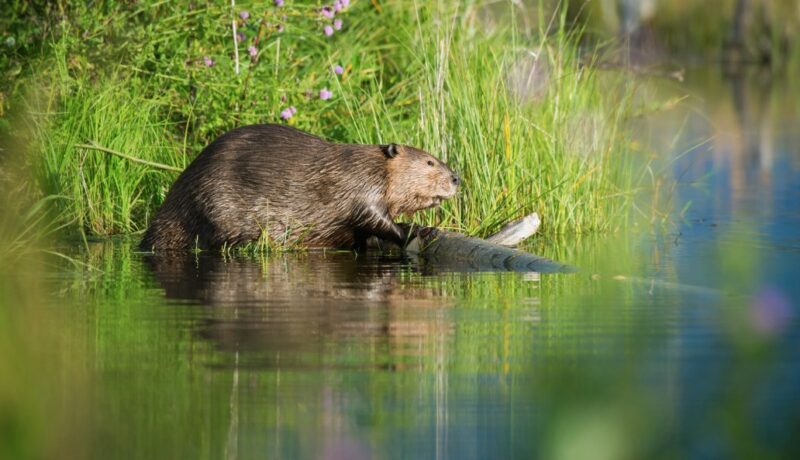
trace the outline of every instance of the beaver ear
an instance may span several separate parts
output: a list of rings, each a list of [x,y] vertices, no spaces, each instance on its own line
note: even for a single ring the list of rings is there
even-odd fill
[[[399,154],[399,150],[396,144],[390,144],[386,145],[381,145],[381,149],[385,155],[389,158],[393,158],[397,156]]]

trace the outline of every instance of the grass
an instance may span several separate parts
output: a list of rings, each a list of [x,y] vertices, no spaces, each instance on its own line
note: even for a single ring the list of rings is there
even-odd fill
[[[176,177],[176,173],[157,169],[86,147],[84,143],[88,142],[121,152],[127,152],[133,156],[175,166],[183,166],[182,161],[168,141],[168,124],[160,120],[159,101],[130,95],[126,87],[128,82],[115,79],[98,84],[65,78],[60,85],[51,89],[53,99],[58,98],[58,111],[41,118],[35,126],[41,155],[36,166],[41,189],[45,195],[64,197],[56,201],[59,219],[68,222],[92,235],[108,235],[142,230],[152,210],[163,200],[167,184]]]
[[[447,161],[464,179],[461,193],[439,209],[420,213],[413,219],[420,224],[442,226],[481,236],[490,234],[507,220],[538,211],[546,234],[589,233],[624,225],[644,167],[629,150],[624,121],[633,111],[632,84],[619,77],[598,74],[580,62],[579,35],[568,30],[565,13],[542,17],[540,28],[532,31],[494,25],[491,10],[479,2],[458,5],[404,1],[382,6],[359,0],[338,14],[345,26],[328,38],[321,27],[331,22],[319,15],[317,6],[289,2],[282,8],[244,3],[176,8],[163,2],[145,1],[132,5],[109,2],[104,10],[65,4],[64,20],[40,18],[51,32],[35,57],[18,76],[20,89],[9,96],[12,111],[28,110],[27,127],[34,133],[29,156],[38,197],[51,197],[55,222],[77,232],[96,236],[143,232],[177,173],[121,158],[108,150],[172,168],[183,168],[208,142],[233,127],[250,123],[285,122],[333,141],[370,143],[395,142],[416,145]],[[238,46],[239,74],[235,73],[231,20],[246,37]],[[279,114],[293,105],[298,111],[289,121],[282,121]],[[317,96],[323,88],[333,92],[333,98],[323,101]],[[332,71],[334,64],[345,68],[341,76]],[[257,48],[257,57],[249,57],[248,46]],[[250,13],[248,20],[239,19],[242,9]],[[255,249],[273,244],[255,243]]]
[[[441,76],[450,97],[439,101],[432,81],[423,93],[427,96],[422,103],[421,118],[427,122],[420,131],[420,143],[444,154],[466,178],[463,193],[458,200],[443,207],[443,225],[452,223],[472,234],[486,235],[510,219],[535,211],[543,215],[543,230],[552,233],[581,233],[605,230],[621,216],[630,193],[635,186],[631,180],[624,134],[618,130],[628,109],[626,87],[606,93],[597,74],[577,64],[577,47],[572,36],[560,29],[547,40],[533,46],[501,47],[505,37],[475,43],[468,47],[453,46],[448,52],[448,63],[438,62],[433,58],[427,65],[430,71],[447,68],[447,74]],[[547,90],[533,99],[520,101],[519,97],[535,97],[531,95],[514,95],[508,83],[520,66],[534,69],[533,78],[546,79]],[[463,78],[462,75],[478,75],[482,78]]]

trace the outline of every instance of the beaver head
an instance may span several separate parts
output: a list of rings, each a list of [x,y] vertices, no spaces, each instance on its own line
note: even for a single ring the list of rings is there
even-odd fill
[[[445,164],[426,152],[412,147],[391,144],[380,146],[388,159],[387,163],[388,179],[386,199],[390,215],[395,217],[401,214],[410,215],[417,211],[437,206],[444,200],[454,196],[460,183],[460,177]]]

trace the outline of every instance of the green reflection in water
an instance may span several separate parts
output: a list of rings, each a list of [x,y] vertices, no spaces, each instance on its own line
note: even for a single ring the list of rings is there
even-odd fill
[[[663,341],[661,334],[637,332],[643,320],[634,310],[614,318],[619,302],[630,303],[634,292],[627,285],[598,282],[585,273],[566,278],[502,273],[428,275],[430,268],[385,258],[355,258],[350,253],[250,260],[190,256],[165,260],[133,254],[129,243],[93,244],[77,258],[102,271],[66,269],[52,285],[64,295],[53,308],[69,307],[65,323],[60,325],[95,379],[89,395],[94,413],[92,450],[97,457],[134,448],[137,455],[150,458],[252,456],[261,453],[288,458],[383,453],[388,457],[439,453],[533,451],[537,447],[528,433],[540,430],[540,416],[566,404],[567,413],[552,420],[572,427],[573,409],[621,391],[600,386],[619,370],[605,359],[594,363],[595,354],[607,358],[618,351],[636,354],[630,345]],[[615,303],[571,301],[567,291],[577,289],[586,297],[614,296]],[[607,409],[591,407],[597,417]],[[562,428],[554,428],[553,439],[558,439]],[[486,429],[485,439],[473,435]]]
[[[524,434],[533,424],[527,374],[539,358],[546,373],[552,374],[549,356],[559,356],[559,367],[568,369],[578,363],[586,343],[575,328],[581,315],[571,308],[543,311],[543,297],[562,298],[567,283],[552,277],[500,273],[427,275],[429,268],[382,258],[355,259],[350,253],[250,260],[208,257],[161,260],[133,254],[130,243],[91,244],[87,252],[75,255],[86,266],[66,266],[46,285],[60,294],[57,303],[47,309],[66,309],[62,325],[58,324],[77,361],[66,365],[87,365],[94,380],[87,395],[92,407],[92,450],[98,457],[134,444],[137,456],[213,458],[236,451],[245,456],[262,451],[286,457],[324,455],[342,449],[358,452],[428,452],[431,448],[449,452],[464,441],[458,430],[500,423],[512,430],[496,440],[505,452],[533,446]],[[575,283],[591,290],[595,282],[574,276]]]

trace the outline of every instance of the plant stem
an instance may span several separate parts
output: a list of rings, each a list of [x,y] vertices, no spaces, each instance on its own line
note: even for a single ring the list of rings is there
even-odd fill
[[[239,56],[237,38],[237,30],[235,14],[235,0],[231,0],[232,27],[232,35],[234,48],[235,64],[235,73],[237,76],[240,72]]]
[[[78,148],[89,149],[111,154],[125,159],[129,161],[141,164],[160,169],[177,172],[182,172],[183,170],[179,168],[155,162],[144,160],[110,149],[93,144],[75,144],[74,146]]]

